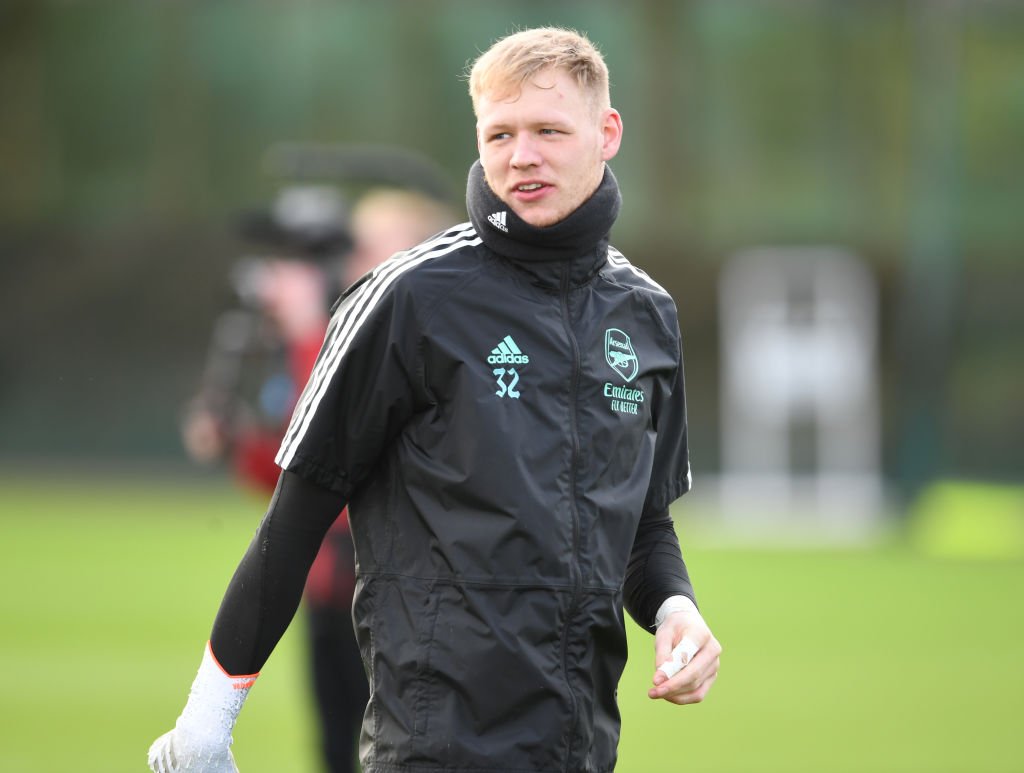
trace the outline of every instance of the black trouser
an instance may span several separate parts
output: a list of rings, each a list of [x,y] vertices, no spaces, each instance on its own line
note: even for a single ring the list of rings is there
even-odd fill
[[[328,773],[352,773],[358,770],[356,755],[359,732],[369,693],[366,677],[356,642],[349,611],[307,604],[306,617],[308,621],[313,689],[318,710],[322,754]]]

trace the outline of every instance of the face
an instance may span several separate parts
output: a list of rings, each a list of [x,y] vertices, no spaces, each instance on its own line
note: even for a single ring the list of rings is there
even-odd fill
[[[414,246],[438,229],[426,227],[414,217],[400,211],[395,207],[379,207],[371,211],[363,211],[353,224],[354,247],[346,263],[346,283],[350,284],[396,253]]]
[[[524,84],[521,93],[481,95],[477,104],[477,139],[480,158],[488,183],[497,196],[527,223],[539,227],[553,225],[574,211],[595,191],[603,176],[605,162],[616,154],[621,141],[622,123],[619,114],[611,108],[600,110],[593,107],[572,77],[563,70],[546,70]]]

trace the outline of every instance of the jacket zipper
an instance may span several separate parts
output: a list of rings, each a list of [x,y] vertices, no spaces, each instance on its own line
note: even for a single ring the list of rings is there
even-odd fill
[[[572,452],[569,482],[569,500],[573,529],[572,559],[570,566],[574,587],[561,642],[563,672],[572,706],[570,731],[564,769],[566,773],[571,773],[573,744],[578,717],[578,701],[570,681],[568,658],[568,640],[571,623],[578,609],[582,588],[582,570],[580,564],[580,521],[576,498],[577,469],[580,452],[578,425],[578,386],[581,366],[578,342],[572,328],[569,310],[570,261],[563,263],[560,298],[563,324],[572,349],[572,368],[569,401],[570,430],[572,445]]]

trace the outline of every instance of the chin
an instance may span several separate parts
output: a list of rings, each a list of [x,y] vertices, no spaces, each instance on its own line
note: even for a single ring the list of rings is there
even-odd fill
[[[562,220],[565,216],[557,213],[534,211],[536,212],[516,213],[527,223],[535,227],[547,227],[555,224]]]

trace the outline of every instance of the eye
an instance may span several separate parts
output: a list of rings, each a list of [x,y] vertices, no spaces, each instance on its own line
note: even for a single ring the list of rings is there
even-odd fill
[[[553,128],[543,128],[540,130],[540,134],[545,135],[554,135],[561,134],[561,131]]]
[[[495,132],[488,137],[489,141],[499,141],[507,138],[511,136],[508,132]]]

